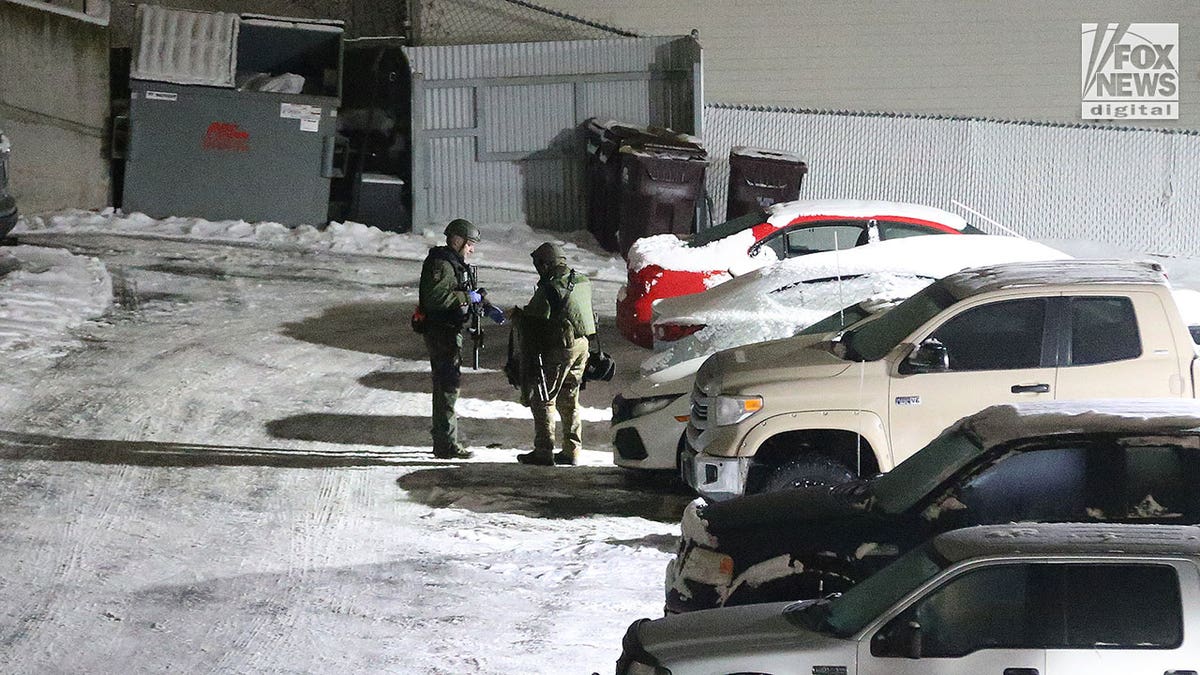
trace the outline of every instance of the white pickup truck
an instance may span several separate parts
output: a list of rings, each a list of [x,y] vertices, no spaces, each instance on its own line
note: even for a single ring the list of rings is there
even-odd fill
[[[1033,400],[1134,397],[1195,397],[1196,347],[1160,266],[1150,262],[1071,260],[991,266],[952,274],[927,287],[880,318],[816,344],[789,338],[731,349],[711,356],[697,372],[682,460],[684,479],[702,495],[712,500],[809,484],[836,483],[889,470],[954,422],[991,405]]]

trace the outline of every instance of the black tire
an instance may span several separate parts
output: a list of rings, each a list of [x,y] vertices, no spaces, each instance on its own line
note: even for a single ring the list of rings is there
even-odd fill
[[[859,576],[851,567],[841,560],[819,556],[802,556],[797,558],[796,566],[803,565],[803,571],[795,574],[766,582],[756,587],[742,586],[728,597],[722,606],[730,606],[771,602],[803,600],[825,597],[835,593],[841,593],[852,587],[860,580]]]
[[[758,492],[769,492],[794,488],[833,485],[848,482],[856,478],[855,473],[844,464],[832,458],[820,455],[807,455],[786,461],[768,474],[760,484]]]

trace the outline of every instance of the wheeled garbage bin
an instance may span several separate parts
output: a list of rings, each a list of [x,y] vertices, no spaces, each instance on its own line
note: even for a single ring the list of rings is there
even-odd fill
[[[781,151],[747,147],[735,147],[730,151],[729,162],[730,166],[726,217],[727,221],[749,213],[757,211],[776,203],[796,200],[803,180],[807,172],[807,164],[795,155]]]
[[[605,250],[615,252],[619,250],[618,234],[619,224],[618,194],[620,166],[616,154],[620,146],[619,141],[609,129],[613,123],[591,118],[582,125],[586,142],[587,200],[586,224],[588,230]]]
[[[642,236],[667,232],[686,234],[693,232],[692,219],[684,217],[683,211],[687,206],[677,202],[682,194],[697,191],[703,199],[703,167],[696,176],[695,167],[707,164],[707,154],[698,138],[661,127],[648,127],[591,117],[582,127],[587,149],[587,228],[606,250],[619,251],[624,255],[633,241]],[[686,176],[670,178],[670,171],[660,166],[686,162]],[[689,197],[692,210],[696,205],[696,197]],[[675,222],[674,211],[678,211],[679,222]],[[657,182],[662,184],[658,188],[650,187]],[[647,173],[648,167],[653,167],[652,173]],[[631,160],[629,153],[637,156]]]
[[[704,178],[708,162],[703,152],[689,152],[683,149],[652,147],[637,148],[626,146],[620,150],[620,178],[619,235],[620,251],[624,257],[637,238],[659,234],[689,235],[694,232],[698,202],[704,199]]]

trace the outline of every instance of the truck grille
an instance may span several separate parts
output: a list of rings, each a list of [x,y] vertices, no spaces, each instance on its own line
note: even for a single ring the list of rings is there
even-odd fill
[[[691,395],[690,402],[690,418],[689,423],[697,429],[703,429],[707,427],[708,412],[711,399],[703,395],[699,388],[694,388]]]

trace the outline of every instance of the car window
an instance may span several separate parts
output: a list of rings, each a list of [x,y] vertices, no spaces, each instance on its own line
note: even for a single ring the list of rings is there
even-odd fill
[[[956,299],[941,283],[935,282],[902,302],[883,316],[847,333],[843,338],[850,351],[849,357],[872,361],[882,358],[915,330],[954,303]]]
[[[763,212],[758,211],[748,213],[715,226],[701,230],[690,237],[684,246],[691,247],[700,247],[767,221],[767,215]]]
[[[882,221],[877,221],[878,230],[881,240],[887,240],[918,236],[942,234],[950,234],[948,232],[930,227],[907,223],[902,223]]]
[[[937,329],[930,337],[938,340],[946,347],[951,371],[1005,370],[1038,367],[1041,363],[1046,301],[1041,298],[1003,301],[972,308],[952,318]]]
[[[1070,299],[1071,323],[1071,353],[1068,361],[1069,365],[1087,365],[1136,358],[1142,353],[1137,323],[1131,299],[1123,297],[1074,297]]]
[[[971,478],[944,499],[941,513],[955,521],[954,527],[1022,521],[1065,521],[1086,519],[1088,505],[1086,495],[1088,450],[1084,448],[1048,448],[1009,454]],[[949,504],[960,506],[957,510],[949,508]]]
[[[1112,452],[1115,460],[1107,471],[1108,475],[1106,482],[1097,476],[1093,482],[1113,492],[1111,509],[1116,509],[1117,513],[1096,513],[1092,515],[1114,520],[1198,523],[1200,519],[1200,494],[1193,488],[1200,480],[1200,452],[1196,449],[1194,439],[1190,439],[1192,447],[1146,445],[1121,448]]]
[[[781,239],[784,244],[782,257],[794,257],[814,253],[846,249],[865,244],[869,242],[866,226],[862,223],[847,223],[843,224],[831,224],[791,228],[784,233]]]
[[[1182,636],[1182,611],[1177,574],[1171,566],[1146,564],[1093,564],[1005,563],[970,570],[941,585],[884,626],[871,640],[873,655],[907,657],[912,641],[894,639],[902,631],[915,632],[921,658],[960,657],[983,649],[1106,648],[1145,649],[1178,647]]]

